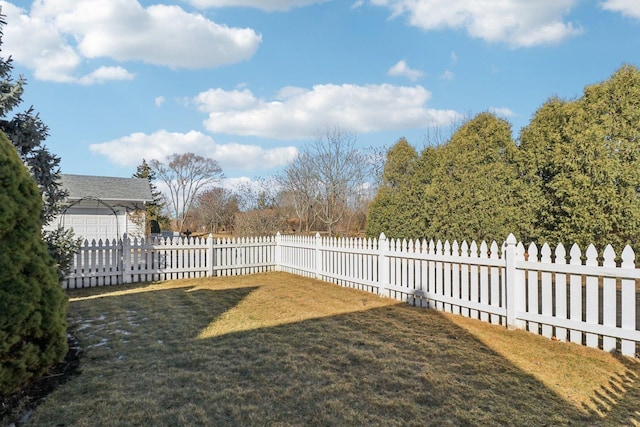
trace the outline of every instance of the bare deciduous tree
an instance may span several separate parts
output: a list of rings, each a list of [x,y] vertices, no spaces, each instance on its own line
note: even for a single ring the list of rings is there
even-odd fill
[[[185,153],[183,154],[173,154],[168,157],[165,164],[157,160],[151,160],[150,165],[156,175],[165,185],[169,192],[167,207],[176,220],[177,230],[181,231],[188,214],[198,193],[206,186],[220,181],[224,176],[221,168],[216,160],[200,156],[193,153]]]
[[[276,179],[287,201],[292,205],[298,220],[300,232],[304,224],[305,231],[309,231],[315,222],[315,216],[312,209],[314,201],[315,178],[311,171],[312,164],[308,162],[306,156],[298,155],[289,165]]]
[[[386,154],[389,148],[388,146],[384,145],[377,147],[370,147],[366,150],[365,155],[369,169],[369,174],[371,178],[371,184],[369,188],[372,199],[375,195],[378,188],[382,185],[384,168],[386,159]]]
[[[286,183],[285,188],[289,188],[300,195],[300,215],[304,214],[304,208],[310,207],[318,220],[323,223],[330,235],[334,233],[337,224],[345,220],[350,210],[353,210],[353,203],[361,199],[359,195],[367,187],[369,178],[369,163],[365,154],[355,147],[356,137],[354,133],[343,130],[337,127],[318,132],[315,138],[286,169],[283,176]]]
[[[230,190],[220,187],[214,187],[216,188],[206,189],[199,194],[195,201],[194,212],[199,224],[204,227],[211,233],[216,233],[219,227],[223,227],[225,230],[229,230],[233,227],[235,216],[238,211],[238,198],[236,194]]]
[[[277,231],[281,230],[286,222],[286,217],[283,212],[279,198],[280,193],[278,183],[271,179],[259,178],[259,177],[240,185],[236,190],[240,206],[242,211],[236,215],[235,222],[235,233],[242,236],[275,234]]]
[[[251,181],[240,183],[235,190],[239,200],[240,210],[245,211],[258,210],[272,208],[278,205],[278,183],[269,178],[254,177]]]
[[[239,236],[259,236],[272,235],[279,231],[284,226],[284,221],[282,216],[277,209],[269,208],[258,210],[254,210],[246,212],[240,212],[236,214],[235,222],[236,226],[236,234]]]

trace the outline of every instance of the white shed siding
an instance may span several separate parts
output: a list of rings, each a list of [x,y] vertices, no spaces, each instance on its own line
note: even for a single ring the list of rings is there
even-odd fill
[[[121,207],[116,210],[116,215],[109,209],[92,208],[92,209],[72,207],[67,210],[64,215],[57,217],[46,229],[55,229],[60,225],[67,229],[72,228],[76,236],[88,241],[97,240],[95,242],[108,240],[119,239],[125,233],[132,238],[143,238],[145,235],[145,223],[138,218],[135,220],[129,215],[125,214],[125,209]]]
[[[74,231],[75,235],[90,242],[94,239],[97,240],[111,240],[120,236],[126,231],[124,215],[118,211],[116,216],[110,209],[89,209],[77,208],[71,207],[58,219],[58,223],[67,229],[71,227]]]

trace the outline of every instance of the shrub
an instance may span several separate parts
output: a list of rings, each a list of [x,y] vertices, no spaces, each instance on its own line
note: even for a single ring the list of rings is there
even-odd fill
[[[153,234],[157,234],[161,233],[161,230],[160,225],[158,221],[154,219],[153,219],[149,221],[150,227],[150,232]]]
[[[40,216],[42,200],[37,186],[4,133],[0,133],[0,395],[7,394],[19,388],[32,378],[42,375],[49,367],[62,359],[67,351],[66,330],[66,297],[59,283],[56,266],[41,238],[41,220]]]

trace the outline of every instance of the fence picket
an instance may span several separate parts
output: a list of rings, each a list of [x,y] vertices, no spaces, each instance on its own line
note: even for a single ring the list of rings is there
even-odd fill
[[[570,281],[569,297],[570,309],[570,319],[576,322],[582,322],[582,303],[583,299],[582,276],[578,274],[570,274]],[[570,265],[582,265],[581,256],[582,254],[577,244],[574,243],[570,251]],[[582,344],[582,331],[572,329],[570,332],[570,341],[575,343]]]
[[[541,311],[543,316],[552,316],[553,312],[553,297],[552,274],[549,272],[541,272],[540,287]],[[544,243],[541,249],[541,255],[540,262],[550,264],[551,262],[551,249],[547,243]],[[543,336],[550,338],[553,336],[553,327],[546,323],[542,325],[541,331]]]
[[[428,291],[428,263],[424,257],[428,252],[429,248],[426,239],[423,239],[420,246],[420,279],[419,288],[421,292],[420,307],[425,308],[428,306],[428,301],[426,296]]]
[[[408,267],[407,276],[407,280],[405,284],[408,290],[407,298],[408,298],[407,302],[414,306],[416,305],[415,290],[417,285],[416,274],[416,266],[417,262],[414,256],[407,259]],[[411,254],[415,254],[417,252],[416,248],[418,245],[418,240],[414,242],[411,238],[408,244],[408,250]]]
[[[606,326],[615,327],[616,325],[617,312],[616,301],[617,297],[616,284],[616,279],[611,277],[603,277],[603,284],[602,295],[603,299],[602,303],[603,323]],[[615,257],[615,253],[611,245],[607,245],[603,253],[603,267],[616,267]],[[616,350],[616,342],[615,338],[608,336],[603,336],[603,351],[612,352]]]
[[[635,280],[622,279],[621,284],[621,327],[626,330],[636,330],[636,289]],[[622,259],[621,268],[626,269],[635,269],[635,255],[630,246],[626,246],[622,253]],[[626,339],[622,339],[621,344],[621,353],[626,356],[636,356],[636,342]]]
[[[470,317],[470,310],[465,303],[471,301],[470,292],[469,273],[470,275],[469,267],[469,263],[461,263],[461,271],[460,275],[461,279],[461,299],[462,304],[461,313],[463,316]],[[465,258],[469,257],[469,247],[466,240],[462,242],[461,249],[461,257]]]
[[[500,307],[500,273],[498,267],[492,266],[490,270],[490,276],[489,274],[490,284],[490,292],[489,296],[490,300],[490,305],[494,307]],[[495,260],[499,259],[498,247],[497,243],[493,241],[490,248],[490,258]],[[494,314],[490,314],[490,322],[493,324],[500,324],[501,320],[501,316]]]
[[[539,294],[538,271],[532,268],[527,271],[527,307],[526,311],[531,314],[539,315]],[[531,243],[528,249],[528,261],[531,263],[538,263],[538,249],[535,243]],[[528,330],[537,334],[539,333],[539,323],[532,321],[530,321],[528,325]]]
[[[526,269],[522,268],[520,269],[516,269],[515,277],[515,283],[510,284],[513,288],[515,308],[514,306],[513,309],[516,313],[516,317],[515,324],[517,329],[527,329],[527,325],[526,321],[518,317],[518,308],[526,312],[527,311],[526,298],[526,280],[527,274]],[[516,246],[516,250],[515,261],[523,263],[525,262],[525,249],[523,243],[519,242]],[[516,290],[516,286],[520,288]]]
[[[436,261],[436,293],[437,297],[436,304],[436,308],[441,311],[444,309],[444,303],[442,302],[442,298],[444,295],[443,264],[441,260]],[[443,244],[439,239],[436,244],[436,255],[443,255]]]
[[[472,241],[470,248],[470,256],[471,260],[470,273],[470,293],[471,301],[469,302],[475,303],[479,303],[479,286],[478,265],[475,259],[478,258],[478,250],[476,242]],[[473,308],[470,312],[470,317],[477,319],[478,317],[478,310]]]
[[[567,300],[568,296],[567,289],[567,275],[564,273],[555,273],[555,304],[556,318],[564,320],[567,319]],[[558,266],[566,265],[567,261],[566,256],[566,251],[563,245],[561,243],[556,247],[555,254],[555,264],[560,265]],[[568,340],[566,328],[556,327],[555,330],[555,335],[558,340],[562,341],[566,341]]]
[[[451,262],[443,262],[443,294],[449,301],[452,294],[452,285],[451,280],[452,276],[451,269]],[[450,258],[451,256],[451,246],[448,240],[445,240],[443,247],[443,255]],[[446,312],[452,312],[452,307],[451,303],[445,302],[442,309]]]
[[[598,277],[589,274],[586,278],[586,290],[585,318],[586,322],[592,325],[597,325],[599,321],[599,294]],[[597,251],[593,245],[589,245],[586,252],[586,266],[598,266],[598,255]],[[586,345],[594,348],[598,347],[598,335],[591,333],[586,333]]]
[[[436,308],[435,300],[436,296],[436,264],[432,257],[429,257],[428,266],[428,291],[427,295],[428,301],[428,307],[434,309]],[[430,240],[428,248],[428,253],[431,255],[436,255],[436,246],[434,241]]]
[[[451,297],[455,300],[460,300],[461,296],[460,291],[461,286],[460,271],[460,264],[461,263],[457,262],[452,265],[451,270],[452,274],[451,278],[452,286],[452,292]],[[460,258],[458,241],[454,240],[451,246],[452,257],[458,259]],[[452,307],[452,312],[455,314],[461,314],[461,307],[459,304]]]
[[[481,263],[480,270],[480,301],[482,305],[489,305],[489,270],[487,266]],[[480,247],[480,258],[484,260],[489,259],[488,254],[488,247],[486,242],[482,240]],[[489,320],[489,313],[483,310],[480,314],[480,320],[485,321],[485,322]]]

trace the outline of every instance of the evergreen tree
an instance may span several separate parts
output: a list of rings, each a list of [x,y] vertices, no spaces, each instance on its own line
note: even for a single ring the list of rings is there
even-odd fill
[[[412,185],[414,181],[413,176],[419,159],[418,152],[402,137],[395,145],[388,150],[382,177],[382,183],[376,195],[369,208],[366,226],[366,235],[372,237],[378,237],[383,231],[388,238],[417,237],[422,236],[424,231],[420,213],[421,201],[416,192],[421,189]]]
[[[570,160],[573,154],[570,150],[571,144],[569,135],[566,131],[576,106],[574,102],[568,102],[553,96],[539,108],[528,126],[522,129],[520,135],[521,163],[520,167],[523,179],[535,195],[534,202],[531,207],[535,217],[532,239],[537,242],[547,242],[554,245],[561,242],[567,243],[574,238],[563,239],[562,235],[564,227],[557,222],[561,218],[572,213],[566,210],[569,206],[563,202],[563,191],[557,187],[557,182],[562,182],[567,175],[563,159]]]
[[[170,219],[165,215],[163,215],[163,211],[165,204],[162,192],[158,190],[154,182],[156,179],[156,173],[148,164],[144,158],[142,163],[137,166],[136,174],[133,174],[133,178],[144,178],[149,181],[153,202],[148,203],[146,206],[146,217],[147,223],[150,228],[150,232],[155,233],[160,232],[159,228],[170,229]],[[158,228],[155,228],[154,224],[157,224]]]
[[[392,188],[399,188],[404,185],[408,184],[408,180],[414,171],[415,166],[419,156],[415,148],[411,146],[405,138],[400,138],[388,151],[382,177],[383,185]]]
[[[536,230],[537,240],[568,245],[576,243],[583,247],[593,242],[601,251],[609,242],[619,251],[626,244],[632,244],[638,249],[640,230],[640,204],[637,199],[640,186],[640,80],[640,72],[636,67],[623,66],[606,81],[586,87],[581,98],[567,102],[553,97],[537,111],[529,126],[522,130],[520,138],[527,169],[525,176],[541,197],[537,207],[539,222]]]
[[[419,209],[418,214],[420,218],[418,222],[421,224],[421,232],[417,235],[423,238],[434,238],[429,233],[432,228],[432,224],[438,213],[434,203],[434,197],[438,191],[433,182],[434,173],[440,166],[443,161],[443,156],[445,152],[443,145],[432,145],[424,148],[420,155],[415,172],[412,177],[411,188],[416,194],[416,199],[419,203]]]
[[[50,152],[43,143],[48,136],[48,128],[42,121],[37,113],[30,106],[26,111],[17,113],[10,118],[8,116],[22,101],[22,96],[26,82],[22,75],[15,82],[11,75],[13,68],[11,56],[7,59],[0,57],[0,130],[4,132],[16,149],[23,163],[27,166],[38,186],[43,203],[40,215],[44,225],[49,224],[63,209],[62,203],[68,193],[61,187],[60,178],[60,158]],[[73,254],[78,250],[79,241],[74,236],[72,231],[59,227],[53,231],[43,230],[43,238],[47,244],[49,252],[56,260],[60,280],[64,277],[70,266]],[[0,15],[0,44],[1,46],[2,29],[6,22],[3,15]]]
[[[31,378],[39,376],[55,363],[61,360],[67,350],[65,317],[66,311],[66,297],[60,286],[54,261],[48,253],[46,245],[41,239],[41,208],[42,200],[37,186],[6,136],[0,132],[0,394],[7,394],[19,388]]]
[[[427,235],[434,239],[493,241],[501,242],[511,233],[516,233],[519,238],[528,238],[533,218],[528,208],[530,195],[518,173],[518,148],[512,138],[510,124],[491,113],[486,112],[478,115],[460,127],[452,136],[449,142],[438,148],[439,156],[432,165],[431,181],[426,190],[425,201],[427,205]]]

